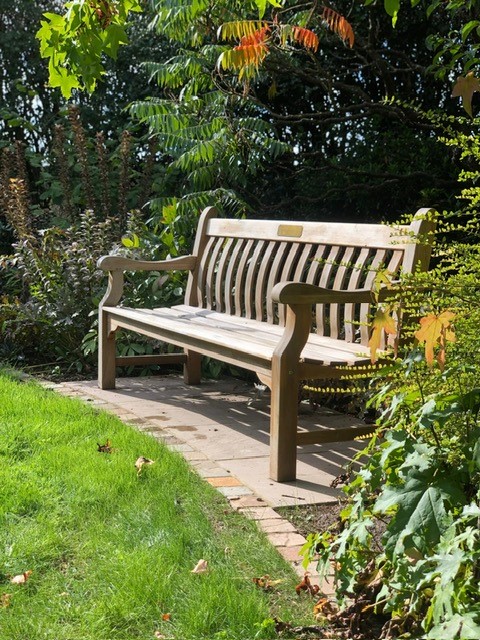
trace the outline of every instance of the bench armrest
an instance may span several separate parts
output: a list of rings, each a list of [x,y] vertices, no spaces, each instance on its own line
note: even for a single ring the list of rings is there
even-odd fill
[[[97,263],[98,268],[105,271],[146,271],[179,270],[190,270],[194,269],[197,261],[196,257],[191,255],[185,256],[159,261],[150,261],[133,259],[121,256],[112,255],[108,255],[100,258]]]
[[[271,293],[272,298],[274,302],[289,304],[319,304],[324,303],[328,304],[347,303],[371,303],[377,300],[377,298],[372,290],[367,288],[352,290],[341,290],[329,289],[306,283],[290,282],[281,282],[274,286]],[[394,296],[399,292],[395,289],[389,289],[385,287],[381,289],[378,295],[378,300],[383,300]]]
[[[109,278],[107,291],[101,301],[99,307],[100,311],[105,306],[114,306],[118,304],[123,294],[124,275],[124,271],[138,271],[193,270],[198,259],[193,255],[179,257],[167,260],[157,261],[153,261],[137,260],[120,256],[114,256],[110,255],[101,257],[96,264],[98,268],[109,272]]]

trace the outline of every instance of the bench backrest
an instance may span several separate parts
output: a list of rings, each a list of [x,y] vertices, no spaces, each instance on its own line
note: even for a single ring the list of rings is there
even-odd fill
[[[184,303],[225,313],[282,325],[285,314],[284,305],[276,305],[271,301],[270,293],[274,285],[283,281],[305,282],[328,288],[347,290],[372,287],[378,269],[385,268],[393,274],[427,269],[430,257],[430,246],[434,225],[430,209],[420,209],[411,225],[394,227],[380,224],[360,224],[313,222],[292,222],[257,220],[236,220],[219,218],[214,208],[208,208],[201,215],[193,254],[199,257],[197,267],[189,277]],[[316,305],[316,329],[319,334],[367,344],[370,335],[366,323],[370,310],[368,304],[335,305]]]

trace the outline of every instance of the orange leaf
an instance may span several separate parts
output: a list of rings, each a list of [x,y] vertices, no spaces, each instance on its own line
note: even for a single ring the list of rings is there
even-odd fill
[[[455,342],[455,336],[451,326],[451,322],[455,316],[454,312],[445,311],[438,315],[431,313],[420,319],[421,328],[415,332],[415,336],[420,343],[425,342],[425,356],[428,367],[433,366],[434,358],[434,350],[437,345],[441,348],[438,357],[439,367],[443,370],[445,359],[445,350],[446,342]]]
[[[165,621],[170,621],[171,619],[171,613],[165,613],[163,614],[162,615],[162,620]]]
[[[475,77],[473,72],[469,72],[465,77],[461,76],[458,77],[452,91],[452,97],[461,97],[462,101],[463,107],[468,114],[473,118],[472,109],[472,105],[471,105],[473,93],[480,91],[480,83],[479,79]]]
[[[301,44],[306,48],[308,48],[314,51],[317,51],[319,44],[319,40],[317,35],[312,31],[306,28],[294,26],[292,30],[292,34],[295,41],[299,42]]]
[[[328,27],[352,47],[354,43],[354,34],[353,29],[349,22],[340,14],[328,7],[324,7],[322,16],[323,20],[327,23]]]
[[[388,310],[377,308],[372,324],[372,333],[368,345],[371,351],[371,362],[375,364],[376,358],[376,353],[380,347],[383,335],[383,331],[388,334],[395,335],[397,331],[396,322],[394,318],[389,314]]]
[[[319,592],[319,585],[312,585],[309,577],[309,573],[306,572],[301,582],[295,588],[297,595],[300,595],[301,591],[308,591],[312,596]]]
[[[13,584],[25,584],[33,572],[30,569],[22,574],[17,575],[11,578],[10,581]]]

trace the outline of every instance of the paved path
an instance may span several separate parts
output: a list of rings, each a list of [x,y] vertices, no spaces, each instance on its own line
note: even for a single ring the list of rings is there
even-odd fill
[[[298,551],[304,541],[291,524],[274,511],[275,507],[335,502],[340,491],[329,486],[363,444],[359,442],[335,443],[324,445],[311,445],[299,448],[297,481],[279,484],[268,478],[269,428],[268,393],[260,394],[252,384],[232,379],[206,382],[194,387],[185,385],[179,376],[153,376],[146,378],[119,378],[115,390],[99,390],[96,381],[69,382],[49,386],[66,395],[78,397],[115,414],[127,423],[164,441],[170,448],[179,452],[195,467],[199,474],[228,498],[233,508],[242,510],[248,516],[256,520],[285,558],[293,563],[299,574],[303,574],[298,555]],[[323,408],[312,412],[301,404],[300,426],[305,429],[320,428],[331,429],[362,423],[350,417]]]

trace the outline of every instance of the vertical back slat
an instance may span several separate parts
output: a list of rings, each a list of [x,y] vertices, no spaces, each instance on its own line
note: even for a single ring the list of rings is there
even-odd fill
[[[369,269],[362,287],[366,288],[372,288],[376,275],[378,270],[385,260],[387,252],[385,249],[379,249],[375,253],[369,267]],[[361,344],[366,345],[368,344],[369,336],[369,317],[371,304],[366,303],[360,304],[360,328]]]
[[[196,289],[198,304],[200,307],[205,308],[207,303],[206,296],[206,285],[207,275],[211,253],[217,239],[210,237],[208,240],[204,249],[198,269],[196,281],[197,286]]]
[[[301,254],[302,248],[298,243],[291,243],[281,272],[279,282],[289,281],[293,279],[293,275],[298,257]],[[283,327],[285,323],[286,313],[285,305],[279,305],[278,311],[279,323]]]
[[[266,314],[265,308],[266,306],[266,292],[268,284],[268,279],[274,259],[276,250],[278,249],[279,243],[271,240],[267,245],[263,253],[258,271],[254,288],[254,298],[255,318],[258,320],[263,320]]]
[[[266,242],[257,240],[255,248],[249,262],[247,272],[245,283],[245,317],[250,319],[254,317],[254,312],[256,276],[258,272],[260,264],[260,258],[265,250]]]
[[[341,261],[334,279],[333,288],[338,290],[342,290],[348,275],[352,269],[351,261],[354,254],[354,247],[347,247]],[[337,339],[341,333],[342,327],[342,316],[344,317],[343,312],[341,315],[340,311],[345,307],[337,304],[331,304],[329,312],[330,320],[330,336]]]
[[[280,282],[280,273],[288,251],[289,243],[285,242],[280,242],[278,246],[274,260],[271,267],[267,283],[266,295],[267,301],[266,299],[267,322],[272,324],[275,323],[275,306],[271,298],[271,291],[274,285]],[[280,308],[283,305],[279,305]]]
[[[225,243],[225,238],[215,238],[216,242],[213,244],[209,258],[209,263],[206,276],[205,286],[206,308],[209,309],[215,309],[216,306],[215,301],[215,279],[217,270],[217,266],[218,257]]]
[[[347,283],[346,286],[347,290],[351,291],[360,288],[360,284],[363,279],[367,261],[370,254],[370,250],[366,248],[362,248],[356,260]],[[352,304],[345,304],[344,315],[345,337],[347,342],[352,342],[355,340],[356,326],[356,322],[360,320],[355,314],[358,305]]]
[[[238,271],[239,262],[240,260],[247,241],[243,239],[240,239],[236,241],[231,254],[225,278],[225,290],[224,294],[225,304],[225,313],[230,314],[234,314],[234,295]]]
[[[222,249],[220,259],[218,263],[215,281],[215,308],[217,312],[223,312],[226,308],[226,302],[225,300],[228,295],[228,291],[225,286],[226,282],[226,273],[229,265],[232,261],[232,250],[234,242],[234,239],[228,238]]]
[[[246,303],[245,298],[245,286],[247,265],[252,253],[255,243],[254,239],[249,239],[246,243],[239,264],[235,280],[234,309],[235,316],[242,316],[244,313]]]
[[[340,246],[332,246],[326,259],[322,269],[320,278],[318,285],[325,288],[329,288],[331,277],[338,259],[340,252]],[[328,335],[326,332],[326,312],[325,305],[316,305],[316,330],[319,335]]]

